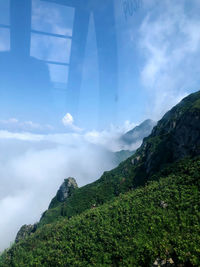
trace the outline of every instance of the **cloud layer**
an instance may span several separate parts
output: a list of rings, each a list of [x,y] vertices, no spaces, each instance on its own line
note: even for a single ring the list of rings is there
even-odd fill
[[[104,171],[113,168],[114,166],[107,154],[106,150],[99,146],[86,141],[85,136],[81,136],[76,134],[40,135],[28,133],[13,133],[6,131],[0,131],[0,148],[1,152],[0,157],[0,213],[4,215],[0,219],[0,251],[8,246],[14,240],[16,233],[23,224],[33,223],[39,220],[40,216],[48,206],[64,178],[70,176],[75,177],[79,186],[89,183],[100,177]]]
[[[144,63],[141,72],[141,80],[148,93],[151,94],[151,103],[153,103],[153,109],[149,111],[153,118],[163,113],[175,104],[189,92],[197,90],[196,85],[199,78],[200,42],[200,25],[199,12],[200,4],[196,1],[191,1],[191,6],[187,5],[187,1],[180,1],[172,2],[167,0],[165,1],[150,1],[148,7],[149,11],[143,21],[139,30],[140,36],[139,43],[138,43],[140,51],[144,58]]]
[[[48,124],[42,125],[38,123],[36,123],[32,121],[21,121],[16,118],[10,118],[8,119],[0,120],[0,129],[2,130],[6,130],[14,132],[31,132],[33,133],[50,132],[55,129],[53,127],[53,126]]]
[[[59,134],[35,134],[33,125],[37,128],[43,126],[32,123],[24,122],[20,122],[15,118],[7,120],[1,120],[1,127],[4,126],[4,130],[0,130],[0,196],[0,213],[4,215],[0,219],[0,251],[7,247],[14,239],[19,228],[24,224],[29,224],[38,221],[41,215],[47,208],[52,198],[55,194],[60,185],[65,178],[70,176],[75,177],[79,186],[87,184],[99,178],[104,171],[111,169],[115,167],[111,154],[107,151],[117,151],[123,148],[119,143],[118,137],[130,129],[135,125],[127,121],[120,127],[111,126],[110,128],[101,132],[96,131],[84,132],[77,131],[77,127],[74,124],[73,117],[68,113],[63,119],[63,124],[73,130],[72,132]],[[22,130],[17,132],[16,129],[28,129],[32,129],[32,132],[26,132]]]

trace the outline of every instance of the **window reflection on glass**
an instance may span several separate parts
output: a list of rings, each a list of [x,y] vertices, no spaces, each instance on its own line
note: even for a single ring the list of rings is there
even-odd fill
[[[6,51],[10,50],[10,30],[5,28],[0,28],[0,51]]]
[[[10,6],[10,1],[8,0],[0,0],[0,26],[3,25],[9,25],[10,23],[10,14],[9,10]]]
[[[59,65],[53,64],[48,64],[50,75],[51,81],[54,83],[55,87],[55,88],[66,89],[66,86],[68,78],[68,66]]]
[[[57,34],[65,36],[72,36],[72,32],[74,15],[74,8],[68,7],[64,5],[57,4],[44,1],[37,0],[33,0],[32,3],[32,30],[35,30],[40,31],[46,33]]]
[[[0,18],[0,51],[6,51],[10,50],[10,16],[9,7],[10,1],[8,0],[0,0],[0,13],[1,11]]]
[[[33,56],[39,59],[46,61],[53,61],[56,63],[69,63],[71,44],[71,40],[57,37],[42,35],[33,33],[31,37],[31,56]]]
[[[48,63],[49,72],[51,81],[54,89],[66,89],[67,87],[68,67],[70,59],[72,31],[73,27],[74,9],[69,7],[60,5],[53,3],[45,2],[38,0],[32,0],[32,14],[31,55],[32,56],[44,61],[44,62]],[[66,98],[66,95],[63,95],[62,98]]]
[[[166,55],[167,51],[176,51],[185,43],[181,51],[185,51],[184,55],[197,54],[198,38],[197,26],[193,27],[198,17],[198,10],[196,2],[192,5],[184,4],[179,8],[168,6],[166,1],[156,4],[143,0],[84,0],[0,0],[0,6],[1,13],[0,20],[0,42],[1,62],[7,62],[1,65],[2,83],[2,88],[7,88],[7,94],[3,91],[1,95],[8,99],[32,99],[32,106],[39,105],[43,100],[46,117],[49,110],[54,110],[53,116],[48,116],[48,120],[54,116],[61,117],[65,112],[70,112],[78,123],[104,128],[117,120],[122,122],[127,113],[132,115],[127,119],[132,120],[137,118],[139,113],[143,120],[150,109],[148,100],[154,101],[158,93],[155,88],[162,88],[166,81],[174,88],[180,87],[179,82],[168,79],[175,71],[170,71],[176,64],[166,70],[167,63],[171,62]],[[62,91],[62,114],[58,114],[54,109],[53,104],[57,89]],[[162,108],[157,102],[154,113],[160,108],[166,109],[164,102],[164,97],[162,97]],[[158,14],[162,14],[167,28],[161,23],[156,23],[159,19]],[[21,100],[18,105],[14,105],[16,115],[21,112]],[[160,68],[162,73],[167,71],[168,76],[158,76]],[[145,102],[145,110],[140,104],[141,98]],[[181,13],[184,9],[184,17],[173,15]],[[189,22],[190,12],[195,16]],[[167,25],[169,16],[173,23]],[[134,112],[132,112],[132,104],[134,98]],[[12,80],[9,74],[12,70]],[[167,42],[171,38],[174,42]],[[170,54],[173,59],[174,52]],[[36,112],[35,108],[30,114]],[[197,71],[189,76],[194,76]],[[88,122],[88,116],[92,118]]]

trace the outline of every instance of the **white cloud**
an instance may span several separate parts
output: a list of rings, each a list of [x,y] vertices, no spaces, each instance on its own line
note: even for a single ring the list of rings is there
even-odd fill
[[[149,110],[150,117],[158,119],[162,114],[186,95],[193,89],[193,91],[198,90],[197,83],[199,79],[200,41],[200,20],[199,16],[195,16],[196,12],[195,2],[192,3],[190,13],[184,5],[186,1],[173,2],[166,0],[165,1],[155,2],[145,18],[139,30],[140,36],[139,47],[144,58],[144,64],[141,73],[141,81],[151,96],[151,110]]]
[[[30,121],[19,121],[18,119],[14,118],[10,118],[6,120],[0,120],[0,130],[5,130],[17,132],[23,131],[40,132],[51,131],[54,129],[53,126],[49,125],[50,124],[41,125],[41,124]]]
[[[111,169],[115,167],[112,157],[108,151],[117,151],[122,148],[119,144],[118,138],[122,134],[131,129],[135,125],[127,121],[120,127],[111,125],[109,129],[100,132],[96,131],[78,133],[74,132],[62,134],[36,134],[28,132],[12,132],[4,130],[0,130],[0,194],[0,213],[5,215],[0,220],[0,251],[8,246],[14,239],[19,228],[24,224],[34,223],[39,220],[41,214],[45,211],[64,178],[71,176],[76,178],[78,185],[82,186],[91,182],[99,178],[104,171]],[[74,127],[74,121],[72,116],[69,113],[65,115],[64,124]],[[13,118],[3,122],[16,123],[20,123],[17,119]],[[32,122],[28,123],[32,126]]]
[[[18,119],[14,118],[11,118],[7,120],[0,120],[0,123],[9,124],[14,124],[19,122]]]
[[[0,139],[14,139],[26,141],[39,141],[43,139],[43,136],[42,135],[38,135],[37,133],[37,135],[30,133],[25,132],[23,133],[15,133],[3,130],[0,130]]]
[[[74,124],[74,120],[71,114],[69,113],[68,113],[62,118],[62,122],[64,126],[76,132],[79,132],[83,130]]]
[[[74,121],[74,120],[71,114],[69,113],[68,113],[63,117],[62,121],[64,125],[65,126],[72,125]]]
[[[47,208],[52,198],[55,194],[60,185],[65,178],[70,176],[75,177],[79,186],[92,182],[101,176],[104,171],[114,167],[113,163],[108,155],[106,150],[85,140],[85,137],[77,134],[69,134],[41,135],[26,133],[11,133],[7,131],[0,131],[0,148],[1,152],[0,159],[0,213],[4,215],[0,219],[0,251],[4,248],[8,246],[10,242],[14,240],[16,234],[22,224],[29,224],[38,221],[41,215]]]
[[[89,142],[93,144],[97,144],[109,150],[115,152],[124,149],[129,149],[127,150],[135,149],[135,146],[136,145],[138,149],[138,144],[133,145],[134,147],[126,146],[122,145],[119,141],[119,137],[128,131],[134,128],[137,125],[134,123],[129,122],[128,120],[124,122],[124,124],[119,127],[120,126],[116,126],[112,125],[108,129],[101,131],[95,131],[97,130],[90,131],[85,133],[85,139]]]

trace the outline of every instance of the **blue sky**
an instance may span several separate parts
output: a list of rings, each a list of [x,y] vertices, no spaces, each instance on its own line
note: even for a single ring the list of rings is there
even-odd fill
[[[1,13],[0,24],[9,25],[0,29],[0,37],[1,71],[3,78],[0,83],[1,94],[0,105],[0,126],[4,128],[13,129],[9,124],[15,123],[15,131],[19,130],[37,132],[37,124],[39,132],[53,132],[78,131],[83,128],[84,131],[106,129],[112,124],[120,126],[127,120],[133,123],[138,123],[147,118],[158,120],[168,109],[179,101],[184,96],[199,89],[200,33],[199,29],[200,23],[200,3],[196,0],[175,1],[169,0],[158,1],[144,0],[115,0],[114,10],[117,46],[118,76],[115,83],[108,83],[110,96],[104,98],[103,102],[99,105],[100,96],[99,65],[99,56],[102,52],[97,49],[97,36],[95,30],[94,17],[90,15],[85,54],[82,73],[82,83],[80,88],[79,101],[75,99],[70,99],[67,86],[69,66],[49,64],[50,60],[66,64],[70,63],[71,39],[39,34],[36,31],[69,36],[73,35],[74,8],[38,0],[32,0],[31,34],[30,61],[19,54],[17,58],[11,55],[10,44],[10,35],[9,0],[0,0],[0,7]],[[63,118],[68,112],[73,120],[63,124]],[[109,72],[107,79],[115,77],[112,69],[108,68],[104,70]],[[102,29],[107,29],[106,21],[102,14]],[[107,60],[112,62],[116,59],[112,55],[107,55]],[[117,101],[106,102],[109,97],[114,98],[117,93]],[[128,5],[132,4],[135,9],[131,11],[131,5],[128,10]],[[105,47],[109,46],[105,37]],[[48,61],[40,63],[39,60]]]

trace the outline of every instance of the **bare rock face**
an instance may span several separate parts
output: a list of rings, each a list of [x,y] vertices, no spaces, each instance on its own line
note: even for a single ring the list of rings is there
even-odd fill
[[[32,224],[28,225],[23,225],[18,232],[16,236],[15,242],[17,243],[22,240],[23,240],[36,231],[37,227],[37,224],[31,225]]]
[[[72,177],[68,177],[70,178],[64,179],[64,181],[57,192],[56,196],[51,200],[49,207],[50,208],[48,209],[57,207],[59,204],[63,202],[70,197],[73,193],[78,187],[78,186],[75,179]],[[44,214],[43,215],[44,217]]]
[[[171,258],[163,260],[159,258],[157,258],[153,264],[152,267],[174,267],[175,265],[173,259]]]
[[[64,180],[64,181],[57,192],[57,193],[56,197],[59,202],[63,202],[64,201],[70,196],[71,196],[71,195],[76,188],[78,188],[78,186],[75,179],[71,177],[68,178]]]

